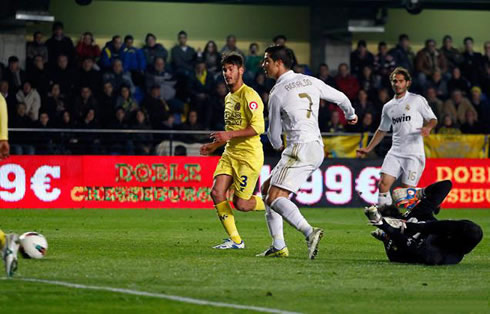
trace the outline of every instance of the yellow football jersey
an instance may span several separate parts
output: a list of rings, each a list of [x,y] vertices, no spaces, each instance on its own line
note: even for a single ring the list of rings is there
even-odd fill
[[[224,118],[226,131],[232,131],[245,129],[249,125],[256,131],[257,135],[252,137],[231,139],[227,144],[225,148],[225,152],[232,155],[252,155],[263,154],[260,136],[264,131],[265,127],[263,114],[264,106],[260,97],[256,91],[247,85],[243,84],[240,89],[233,93],[228,93],[225,99],[225,107]]]

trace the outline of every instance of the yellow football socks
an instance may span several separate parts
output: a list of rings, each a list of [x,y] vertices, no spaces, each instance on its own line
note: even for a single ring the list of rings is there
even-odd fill
[[[263,200],[260,196],[255,195],[252,197],[254,197],[256,201],[256,205],[255,206],[254,211],[264,211],[265,209],[265,204]]]
[[[217,209],[218,216],[225,230],[228,234],[231,240],[232,240],[236,243],[241,243],[242,240],[237,230],[235,223],[234,215],[233,215],[231,206],[228,200],[222,202],[215,205],[216,211]]]
[[[5,233],[1,230],[0,231],[0,249],[4,249],[3,248],[5,245],[6,241],[6,237]]]

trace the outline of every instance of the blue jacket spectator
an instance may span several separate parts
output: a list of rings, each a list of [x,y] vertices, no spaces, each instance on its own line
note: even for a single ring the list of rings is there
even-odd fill
[[[133,46],[134,40],[131,35],[127,35],[124,39],[124,45],[122,48],[122,57],[123,67],[125,71],[138,71],[143,72],[146,67],[146,59],[142,50],[137,48]]]
[[[113,86],[114,90],[118,92],[122,85],[127,85],[130,87],[131,93],[135,93],[135,87],[132,81],[130,73],[124,71],[122,63],[120,59],[113,59],[113,66],[111,71],[107,72],[103,75],[103,82],[111,82],[112,86]]]
[[[122,60],[123,49],[122,40],[120,36],[119,35],[115,35],[110,42],[108,42],[104,48],[103,48],[100,61],[102,67],[107,69],[111,67],[114,59],[120,59]]]
[[[390,50],[389,54],[394,57],[396,66],[400,66],[408,69],[410,73],[414,73],[414,62],[415,56],[410,47],[410,43],[408,35],[402,33],[399,37],[399,42],[396,47]]]

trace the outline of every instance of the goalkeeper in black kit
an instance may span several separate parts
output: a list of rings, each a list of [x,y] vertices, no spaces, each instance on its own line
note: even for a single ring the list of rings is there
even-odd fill
[[[416,188],[407,188],[397,189],[392,192],[394,205],[379,207],[373,206],[365,208],[365,213],[372,225],[377,226],[377,230],[372,232],[373,236],[384,243],[386,253],[390,261],[404,263],[416,263],[430,265],[440,265],[457,264],[478,245],[483,236],[482,227],[469,220],[438,220],[433,216],[438,214],[441,204],[452,188],[452,182],[448,180],[434,183],[422,189]],[[401,214],[396,206],[408,209],[406,213]]]

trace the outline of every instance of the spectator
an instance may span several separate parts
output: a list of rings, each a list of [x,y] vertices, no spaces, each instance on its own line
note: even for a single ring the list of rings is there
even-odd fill
[[[436,89],[433,87],[428,87],[426,91],[426,99],[430,107],[440,122],[441,116],[439,111],[443,106],[443,104],[442,100],[438,98]]]
[[[292,61],[291,68],[295,68],[293,67],[298,64],[297,58],[296,57],[294,51],[286,46],[287,38],[285,35],[279,34],[281,35],[278,35],[273,38],[273,42],[275,46],[285,46],[287,51],[290,55]]]
[[[50,155],[55,153],[55,147],[53,139],[55,133],[46,132],[40,131],[43,129],[51,128],[51,124],[49,116],[46,112],[41,112],[39,115],[39,120],[34,123],[33,128],[41,129],[34,133],[33,139],[35,144],[35,148],[36,154],[45,155]]]
[[[118,91],[122,85],[128,85],[133,93],[135,89],[131,77],[130,73],[124,71],[122,61],[119,59],[113,59],[112,71],[106,72],[103,76],[103,82],[111,82],[112,86],[113,86],[114,90]]]
[[[122,55],[123,67],[125,71],[134,72],[143,72],[146,68],[146,59],[144,54],[142,50],[134,47],[134,39],[132,35],[126,35],[124,39],[124,43]]]
[[[145,56],[147,66],[150,66],[154,64],[156,56],[157,57],[161,57],[166,63],[167,61],[168,55],[168,51],[166,50],[162,44],[156,42],[156,37],[153,33],[148,33],[145,38],[145,45],[143,48],[143,52]]]
[[[460,125],[465,123],[466,115],[466,110],[471,110],[475,112],[476,119],[478,119],[478,115],[475,109],[467,98],[463,97],[461,90],[454,90],[451,95],[451,98],[446,101],[443,108],[439,108],[439,112],[443,115],[449,115],[453,121],[458,121]]]
[[[374,62],[374,72],[380,79],[381,84],[385,87],[392,88],[390,83],[389,78],[390,73],[394,70],[395,66],[395,60],[393,56],[388,53],[388,48],[386,43],[382,41],[378,45],[378,53],[375,57]]]
[[[467,110],[465,114],[465,123],[461,125],[461,132],[464,134],[478,134],[482,133],[482,130],[481,125],[476,119],[476,115],[474,111],[472,110]]]
[[[147,92],[151,92],[152,88],[157,85],[160,89],[160,96],[167,101],[173,99],[176,95],[176,89],[175,87],[177,82],[173,75],[168,71],[166,69],[165,64],[166,66],[165,60],[161,57],[156,57],[152,68],[148,70],[145,74],[145,84],[147,88]]]
[[[374,133],[377,129],[377,125],[374,124],[373,112],[365,112],[361,120],[361,122],[357,127],[357,132],[363,133],[365,132]]]
[[[400,66],[406,68],[412,74],[414,70],[414,62],[415,56],[411,49],[410,45],[410,41],[408,35],[404,34],[400,34],[397,46],[389,51],[389,54],[392,55],[395,61],[395,66]]]
[[[62,132],[59,134],[58,143],[59,143],[58,148],[61,154],[70,154],[74,151],[76,151],[76,146],[79,140],[75,134],[70,132]],[[71,129],[75,127],[75,123],[73,123],[70,112],[67,111],[62,112],[60,121],[58,123],[58,128],[67,129]]]
[[[129,116],[131,112],[132,113],[139,109],[139,106],[137,102],[133,99],[129,86],[125,85],[122,85],[120,89],[119,96],[117,99],[116,103],[116,107],[118,108],[122,108],[125,112],[126,116],[130,117]]]
[[[39,110],[41,107],[41,98],[39,94],[36,89],[32,88],[30,81],[25,81],[23,85],[23,89],[17,92],[16,97],[17,101],[26,105],[26,113],[29,118],[34,121],[38,120],[39,116]]]
[[[94,59],[90,57],[86,57],[82,62],[82,65],[78,75],[79,77],[78,84],[78,88],[85,86],[89,86],[91,90],[92,90],[94,94],[98,94],[100,92],[102,85],[102,77],[100,71],[96,70],[95,65]]]
[[[225,101],[225,97],[228,92],[226,85],[224,82],[221,81],[216,84],[214,93],[210,101],[210,106],[209,110],[210,114],[207,122],[206,120],[203,126],[207,129],[218,130],[224,130],[225,124],[224,119]]]
[[[490,41],[486,41],[484,44],[484,53],[483,57],[484,71],[484,77],[486,72],[487,73],[490,68]]]
[[[374,99],[376,95],[377,89],[378,89],[382,86],[381,85],[379,77],[374,75],[371,67],[365,65],[360,76],[359,80],[360,88],[365,90],[369,98],[370,99]]]
[[[33,35],[33,41],[27,43],[26,48],[26,64],[29,65],[33,64],[34,59],[36,56],[40,56],[45,65],[48,61],[48,49],[44,42],[43,41],[43,35],[40,31],[36,31]]]
[[[72,94],[74,89],[77,85],[78,78],[76,73],[73,69],[69,67],[68,58],[65,54],[59,54],[57,61],[57,66],[52,69],[50,73],[50,81],[60,84],[61,91],[66,97],[70,98]]]
[[[68,58],[68,62],[73,62],[75,54],[75,49],[72,40],[68,37],[64,35],[64,28],[63,23],[59,22],[55,22],[52,27],[52,37],[46,41],[46,45],[48,50],[48,62],[50,67],[55,67],[58,62],[58,58],[61,54]]]
[[[174,150],[174,156],[187,156],[187,148],[183,145],[177,145]]]
[[[365,89],[360,89],[358,93],[357,99],[353,102],[353,107],[355,108],[355,112],[361,121],[363,117],[367,112],[374,113],[376,110],[373,104],[368,99],[368,94]]]
[[[191,107],[197,110],[201,117],[205,117],[210,112],[207,108],[207,104],[214,87],[214,80],[212,76],[208,74],[205,65],[204,61],[200,60],[196,63],[194,75],[190,77],[189,81],[188,90],[190,91],[191,99]]]
[[[188,114],[186,121],[181,125],[181,129],[183,130],[187,130],[198,131],[203,130],[203,126],[198,122],[198,112],[194,110],[190,110]],[[181,135],[181,140],[186,143],[197,143],[204,142],[208,139],[206,135],[197,134],[189,135],[191,134]]]
[[[110,42],[106,43],[106,46],[103,48],[100,61],[102,68],[109,69],[114,64],[114,60],[122,60],[123,56],[123,43],[120,35],[115,35]]]
[[[237,40],[235,35],[234,35],[231,34],[226,37],[226,43],[223,47],[220,52],[223,55],[228,54],[231,52],[235,52],[241,55],[245,61],[245,54],[238,48],[236,44]]]
[[[100,154],[101,151],[100,146],[100,141],[99,136],[95,133],[82,133],[79,138],[79,142],[78,151],[73,152],[76,154]],[[97,120],[96,113],[95,109],[89,109],[84,115],[79,127],[83,129],[98,129],[99,125]]]
[[[483,71],[483,59],[481,54],[473,51],[473,38],[469,37],[466,37],[463,42],[464,44],[463,62],[461,65],[461,70],[464,77],[470,81],[471,85],[476,86],[474,85],[479,85],[480,81],[480,77]]]
[[[357,49],[351,52],[350,56],[350,60],[351,70],[352,74],[360,78],[364,67],[367,66],[372,68],[374,64],[374,57],[372,53],[367,50],[366,40],[359,40],[357,45]]]
[[[88,58],[95,61],[100,57],[101,53],[100,47],[97,45],[91,32],[85,32],[77,44],[76,49],[76,54],[80,64]]]
[[[447,84],[449,94],[450,93],[457,89],[461,90],[465,95],[467,94],[470,86],[470,84],[468,80],[461,76],[461,72],[459,67],[455,67],[452,71],[452,75],[451,79],[450,79]]]
[[[454,68],[459,67],[463,61],[463,57],[459,51],[455,48],[453,46],[452,37],[449,35],[445,35],[443,39],[443,46],[442,46],[440,51],[445,57],[447,61],[448,67],[448,73],[452,72]]]
[[[360,88],[358,80],[354,76],[350,75],[348,65],[345,63],[341,63],[338,68],[338,73],[335,79],[337,88],[345,94],[351,101],[355,99]]]
[[[336,88],[336,84],[335,79],[331,76],[329,72],[329,68],[327,64],[323,63],[319,65],[319,66],[317,78],[321,80],[328,85],[332,87]]]
[[[174,71],[177,75],[186,77],[190,75],[193,71],[194,67],[194,63],[196,59],[196,54],[195,49],[187,45],[187,33],[184,31],[180,31],[178,34],[178,45],[176,45],[172,48],[171,52],[172,66]]]
[[[8,114],[9,119],[11,118],[17,109],[16,108],[17,103],[16,96],[15,94],[9,92],[9,82],[5,80],[1,80],[0,83],[0,92],[7,102]]]
[[[20,67],[19,59],[15,56],[10,56],[8,59],[8,67],[5,73],[4,79],[9,82],[9,93],[16,94],[18,90],[22,87],[24,81],[25,81],[26,77],[25,73]]]
[[[114,115],[114,108],[116,108],[116,104],[117,98],[114,92],[113,84],[109,81],[103,84],[103,90],[102,94],[99,99],[98,103],[99,103],[100,114],[99,115],[101,119],[103,127],[107,127]]]
[[[50,93],[49,91],[48,96],[41,106],[41,111],[47,113],[50,118],[51,116],[53,121],[59,121],[62,116],[63,112],[67,111],[68,109],[65,103],[64,97],[61,93],[60,85],[56,83],[51,85]]]
[[[447,83],[446,82],[443,78],[442,74],[440,70],[436,70],[432,75],[431,79],[430,80],[427,84],[427,86],[433,87],[436,91],[437,92],[437,96],[441,99],[447,99],[448,95]]]
[[[461,134],[461,130],[455,125],[454,121],[449,114],[447,114],[443,116],[442,124],[437,131],[438,134],[450,134],[454,135],[457,134]]]
[[[206,43],[204,50],[202,54],[202,58],[204,61],[206,65],[207,71],[212,74],[211,75],[215,76],[220,74],[221,70],[221,55],[218,51],[218,50],[217,46],[215,42],[211,40]]]
[[[471,88],[470,95],[470,100],[472,105],[475,109],[479,118],[479,121],[482,126],[482,132],[490,133],[490,105],[487,99],[483,97],[482,92],[480,88],[476,86]]]
[[[416,60],[416,70],[418,73],[417,77],[419,86],[423,89],[427,86],[428,80],[433,76],[434,72],[439,71],[443,73],[447,72],[447,62],[443,54],[438,51],[436,47],[436,42],[432,39],[428,39],[425,43],[425,47],[417,53]]]
[[[149,155],[152,149],[153,137],[151,133],[137,133],[133,135],[133,140],[135,144],[135,153],[138,155]],[[138,109],[135,116],[135,120],[131,127],[132,129],[143,130],[151,130],[151,127],[146,116],[146,114],[142,109]]]
[[[259,47],[257,43],[251,43],[249,47],[249,54],[245,59],[246,79],[249,81],[253,81],[257,73],[257,72],[261,71],[261,65],[263,57],[263,56],[258,55]]]
[[[32,87],[36,89],[40,94],[43,98],[47,94],[50,88],[50,80],[48,71],[45,68],[45,64],[43,60],[42,56],[38,55],[33,58],[33,64],[30,69],[27,73],[27,79],[32,82]]]
[[[29,134],[22,132],[12,132],[10,136],[11,148],[11,153],[14,155],[33,155],[35,152],[34,146],[32,145],[32,141]],[[16,109],[15,113],[10,123],[9,123],[11,128],[31,128],[33,124],[32,118],[28,117],[26,104],[22,103],[18,103]]]
[[[252,88],[260,94],[264,92],[267,92],[268,90],[266,86],[266,77],[264,73],[262,72],[257,72],[254,82],[251,85]]]
[[[98,112],[98,105],[97,101],[93,95],[92,90],[87,86],[83,86],[80,90],[80,96],[76,98],[73,105],[72,114],[72,118],[76,121],[80,121],[87,118],[86,114],[88,111],[94,109],[95,113]],[[91,120],[91,124],[93,124],[92,122]]]
[[[324,132],[334,133],[339,132],[344,132],[344,125],[340,123],[340,113],[337,111],[332,111],[331,114],[330,120],[327,124]]]
[[[150,93],[146,95],[143,101],[143,106],[148,113],[150,122],[152,129],[162,129],[162,122],[167,119],[170,114],[170,109],[168,105],[165,101],[161,96],[160,91],[160,86],[156,85],[151,88]]]
[[[113,133],[108,141],[110,145],[110,151],[112,155],[134,155],[133,142],[127,134],[121,133]],[[128,119],[126,115],[126,111],[122,108],[117,108],[114,116],[112,124],[110,128],[116,130],[125,130],[129,129]]]

